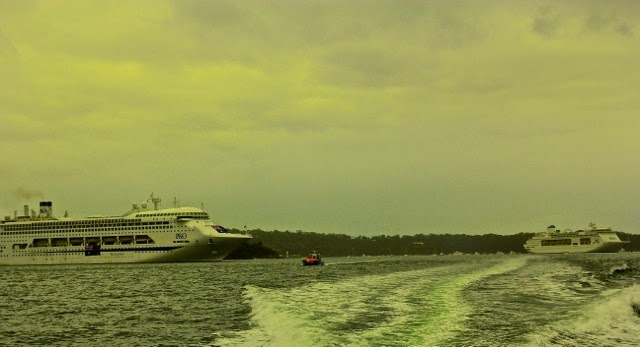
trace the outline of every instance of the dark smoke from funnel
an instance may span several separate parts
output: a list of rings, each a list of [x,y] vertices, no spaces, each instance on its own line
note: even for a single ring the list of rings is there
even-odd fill
[[[12,194],[15,198],[29,200],[33,199],[38,198],[44,199],[44,195],[42,192],[33,190],[27,190],[23,188],[18,188],[12,192]]]

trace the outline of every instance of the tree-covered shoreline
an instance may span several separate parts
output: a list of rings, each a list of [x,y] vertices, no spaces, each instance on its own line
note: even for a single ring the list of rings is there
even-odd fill
[[[296,257],[305,255],[314,249],[326,256],[336,257],[341,256],[353,256],[410,255],[426,255],[463,253],[467,254],[526,253],[522,246],[534,233],[522,233],[510,235],[487,234],[481,235],[451,234],[427,234],[405,235],[382,235],[369,237],[363,236],[351,236],[343,234],[327,234],[299,231],[264,231],[260,229],[247,231],[254,238],[243,246],[229,255],[229,259]],[[620,232],[619,236],[623,240],[631,241],[625,248],[626,251],[640,251],[640,235],[629,234]],[[231,232],[241,232],[232,228]]]

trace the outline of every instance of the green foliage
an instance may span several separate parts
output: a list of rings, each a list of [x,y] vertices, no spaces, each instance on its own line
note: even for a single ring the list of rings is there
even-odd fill
[[[624,233],[623,232],[619,232],[618,234],[621,240],[626,241],[630,241],[630,243],[624,247],[625,250],[635,252],[640,251],[640,235]]]
[[[302,257],[315,250],[326,256],[426,255],[437,254],[452,254],[457,252],[470,254],[475,253],[487,254],[504,253],[525,253],[523,245],[534,233],[522,233],[511,235],[500,235],[494,234],[476,235],[454,234],[436,234],[396,235],[392,236],[382,235],[370,237],[360,236],[350,236],[342,234],[327,234],[299,231],[294,232],[286,231],[264,231],[260,229],[248,231],[254,237],[250,242],[232,253],[227,259],[240,259],[290,257]],[[625,248],[626,251],[640,251],[640,235],[619,233],[621,239],[631,241]]]
[[[269,248],[281,257],[289,256],[294,257],[303,256],[313,250],[317,250],[325,256],[400,255],[418,255],[462,253],[511,253],[509,252],[524,253],[523,243],[534,234],[528,233],[523,233],[512,235],[498,235],[494,234],[480,235],[448,234],[439,235],[435,234],[417,234],[412,236],[406,235],[401,236],[397,235],[392,236],[382,235],[370,237],[360,236],[354,237],[342,234],[326,234],[298,231],[294,232],[286,231],[265,231],[257,229],[248,232],[254,237],[250,244],[258,244],[263,248]],[[249,257],[261,258],[257,255]]]
[[[279,258],[278,253],[274,250],[268,247],[266,247],[260,242],[245,242],[242,246],[230,253],[225,259],[252,259],[256,258],[267,259]]]

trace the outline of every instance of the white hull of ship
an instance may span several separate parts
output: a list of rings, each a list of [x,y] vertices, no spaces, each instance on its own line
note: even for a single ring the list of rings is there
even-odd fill
[[[251,237],[230,234],[234,237],[217,237],[212,244],[204,243],[161,246],[157,245],[139,245],[124,247],[119,245],[107,246],[102,246],[99,255],[86,255],[84,246],[54,247],[45,247],[35,250],[31,249],[15,250],[5,247],[3,253],[0,257],[0,265],[39,265],[74,264],[102,264],[125,263],[151,263],[176,262],[220,261]]]
[[[622,241],[619,237],[616,232],[609,227],[605,228],[597,228],[594,223],[590,223],[588,229],[574,231],[567,229],[563,232],[557,229],[554,225],[550,225],[545,232],[538,233],[533,237],[525,242],[524,247],[527,252],[537,254],[556,254],[579,253],[616,253],[623,249],[624,245],[629,243],[629,241]]]
[[[215,225],[203,210],[189,207],[177,207],[166,209],[135,209],[121,217],[96,217],[80,219],[56,219],[46,213],[44,217],[23,216],[0,223],[0,265],[88,264],[116,263],[165,262],[184,262],[221,260],[248,240],[252,236],[230,233],[225,229]]]
[[[539,245],[528,248],[527,247],[527,251],[534,254],[556,254],[579,253],[614,253],[618,252],[623,248],[626,243],[622,242],[616,242],[614,243],[609,243],[597,245],[577,245],[555,246],[543,246]]]

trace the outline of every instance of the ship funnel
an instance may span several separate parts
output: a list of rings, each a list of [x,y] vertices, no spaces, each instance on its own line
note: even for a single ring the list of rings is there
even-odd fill
[[[39,216],[44,217],[51,218],[52,216],[52,202],[50,201],[42,201],[39,206],[40,206]]]
[[[28,205],[24,205],[24,215],[25,217],[29,217],[29,207]]]

